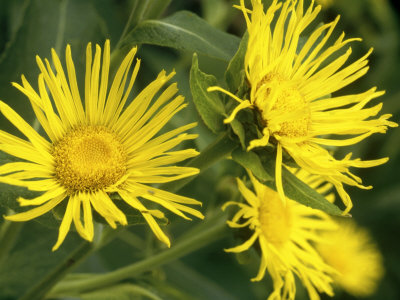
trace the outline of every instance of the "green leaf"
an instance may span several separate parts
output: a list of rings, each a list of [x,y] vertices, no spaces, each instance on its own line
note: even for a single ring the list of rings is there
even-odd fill
[[[234,54],[239,44],[239,38],[233,35],[224,32],[212,27],[205,21],[197,15],[187,11],[180,11],[164,19],[158,20],[147,20],[142,22],[129,33],[123,44],[124,45],[150,44],[175,48],[181,50],[185,50],[195,52],[226,61],[229,61]]]
[[[273,176],[271,176],[269,172],[265,169],[258,155],[255,153],[251,151],[247,151],[240,149],[236,149],[236,150],[232,152],[232,159],[244,167],[248,169],[262,182],[270,181],[273,180]]]
[[[305,183],[299,179],[293,174],[284,167],[282,169],[282,176],[284,192],[287,197],[309,207],[321,210],[331,215],[342,216],[342,211],[334,204],[325,199],[325,197],[320,194],[310,187]]]
[[[225,73],[225,80],[231,92],[236,93],[239,89],[239,88],[244,82],[245,75],[244,68],[245,70],[244,61],[245,55],[247,50],[248,38],[248,33],[246,32],[243,37],[240,43],[238,50],[229,63],[228,67]]]
[[[57,239],[58,232],[50,229],[35,222],[28,222],[23,226],[16,244],[5,260],[3,265],[0,266],[0,299],[16,299],[24,294],[29,288],[42,280],[47,275],[48,271],[65,259],[82,239],[72,232],[69,233],[67,238],[59,250],[52,252],[51,249]]]
[[[225,110],[224,105],[220,97],[220,93],[210,92],[206,91],[208,87],[218,85],[218,83],[215,77],[204,73],[199,70],[198,63],[198,59],[196,54],[193,55],[192,65],[190,73],[190,87],[194,103],[202,119],[209,129],[215,133],[223,130],[224,126],[223,122],[225,114]]]
[[[321,210],[331,215],[342,216],[342,212],[335,204],[331,203],[323,196],[317,192],[312,188],[298,178],[283,166],[282,167],[282,182],[285,196],[304,205],[312,208]],[[266,170],[271,174],[275,174],[275,160],[273,159],[263,160],[263,164]],[[275,182],[265,183],[276,191]]]

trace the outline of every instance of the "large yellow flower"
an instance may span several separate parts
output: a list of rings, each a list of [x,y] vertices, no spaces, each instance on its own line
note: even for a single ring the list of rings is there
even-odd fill
[[[312,243],[320,241],[320,233],[337,228],[335,224],[327,214],[321,211],[304,206],[290,199],[286,199],[286,206],[282,202],[278,193],[257,181],[253,176],[249,174],[256,193],[248,189],[241,180],[237,180],[239,190],[245,199],[247,203],[233,202],[227,202],[223,208],[232,205],[239,206],[239,210],[228,223],[229,227],[236,228],[247,227],[253,231],[251,237],[240,246],[225,250],[229,252],[242,252],[247,250],[258,240],[261,251],[261,262],[257,276],[252,281],[262,280],[267,270],[273,281],[273,291],[268,299],[273,300],[287,299],[291,300],[295,299],[296,290],[295,275],[299,278],[306,288],[311,300],[319,299],[318,291],[333,295],[331,284],[333,269],[326,264],[314,248]]]
[[[203,219],[202,213],[185,205],[190,204],[198,205],[202,203],[193,199],[173,194],[147,185],[153,183],[163,183],[197,174],[199,169],[172,165],[178,162],[197,155],[197,151],[190,149],[175,151],[170,150],[183,141],[195,138],[195,134],[183,133],[197,124],[192,123],[162,134],[156,135],[175,114],[186,106],[182,95],[175,96],[178,90],[175,82],[162,90],[163,85],[167,83],[174,74],[163,71],[128,104],[132,87],[140,67],[140,60],[131,68],[137,48],[133,48],[124,59],[117,71],[110,88],[108,82],[110,63],[110,44],[107,39],[101,60],[101,47],[96,44],[96,51],[92,59],[92,45],[88,44],[86,52],[85,98],[83,107],[69,45],[66,50],[66,75],[56,52],[51,50],[55,74],[48,60],[36,59],[41,72],[38,79],[39,95],[22,75],[22,85],[13,84],[28,97],[37,118],[47,135],[48,139],[41,136],[5,103],[0,102],[0,112],[28,138],[29,142],[0,130],[0,150],[24,160],[6,164],[0,167],[0,182],[26,187],[30,190],[45,192],[35,199],[17,199],[21,206],[38,206],[29,210],[5,218],[14,221],[27,221],[46,213],[67,199],[66,210],[60,226],[58,239],[52,250],[57,249],[64,240],[73,221],[77,231],[85,240],[92,241],[94,233],[92,208],[96,211],[115,229],[118,224],[127,225],[126,215],[118,207],[118,200],[112,201],[109,194],[116,193],[128,204],[141,213],[159,240],[170,246],[170,241],[154,219],[163,217],[161,210],[145,208],[155,203],[186,219],[185,212]]]
[[[376,291],[378,284],[384,273],[383,262],[382,256],[370,235],[365,229],[358,227],[353,221],[348,220],[339,222],[339,226],[338,230],[326,233],[323,236],[324,242],[317,245],[317,249],[323,258],[325,262],[334,268],[339,272],[334,275],[334,280],[338,285],[349,293],[355,296],[368,296],[372,294]]]
[[[321,8],[312,4],[304,11],[303,0],[295,1],[289,0],[282,3],[274,0],[265,13],[261,0],[252,0],[253,10],[247,9],[242,0],[239,7],[242,11],[246,20],[249,37],[245,59],[245,70],[250,89],[249,99],[242,99],[218,87],[210,87],[209,91],[219,90],[228,94],[240,103],[225,122],[230,123],[239,111],[245,108],[253,108],[260,114],[262,121],[262,138],[250,141],[248,149],[265,146],[269,143],[277,144],[276,173],[276,183],[279,194],[284,199],[281,176],[282,158],[282,148],[295,160],[299,167],[313,174],[318,174],[334,185],[346,207],[346,213],[352,208],[351,199],[344,189],[343,183],[365,189],[372,187],[362,185],[361,179],[350,172],[350,167],[364,168],[371,167],[385,163],[387,158],[368,161],[357,159],[351,159],[351,153],[340,159],[335,159],[325,146],[345,146],[357,143],[374,133],[385,133],[388,126],[395,127],[396,123],[388,121],[391,115],[385,114],[375,119],[383,104],[369,106],[369,102],[384,93],[372,88],[364,93],[330,97],[330,95],[353,82],[365,74],[368,70],[367,59],[371,51],[348,66],[343,67],[351,53],[351,47],[339,57],[335,54],[349,43],[360,39],[344,39],[344,33],[329,47],[327,43],[340,17],[332,22],[318,27],[304,41],[300,40],[301,35],[317,16]]]

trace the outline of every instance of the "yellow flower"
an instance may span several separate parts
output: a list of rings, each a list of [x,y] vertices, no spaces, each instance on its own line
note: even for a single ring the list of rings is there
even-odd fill
[[[295,299],[296,290],[295,283],[295,274],[306,288],[311,300],[319,299],[318,291],[333,295],[331,284],[332,280],[331,276],[334,270],[325,263],[314,248],[312,243],[319,241],[321,231],[334,230],[336,226],[329,216],[321,211],[304,206],[290,199],[286,199],[286,206],[282,202],[278,193],[257,181],[253,176],[249,174],[256,193],[248,189],[241,180],[237,180],[239,190],[248,203],[228,202],[224,205],[223,209],[230,205],[236,205],[241,209],[233,216],[232,220],[227,222],[230,227],[235,228],[248,227],[253,232],[250,238],[242,244],[225,251],[232,252],[242,252],[248,249],[258,240],[261,251],[261,261],[258,273],[252,281],[262,280],[267,270],[273,281],[273,290],[268,300]]]
[[[58,238],[53,251],[63,243],[73,221],[78,233],[86,240],[92,241],[94,233],[92,208],[104,218],[113,229],[118,224],[127,225],[126,215],[116,206],[120,200],[111,201],[110,194],[115,192],[128,204],[141,213],[158,239],[170,246],[170,241],[154,219],[165,216],[159,209],[147,209],[155,203],[186,219],[185,212],[202,219],[202,214],[186,204],[200,205],[198,201],[152,187],[147,184],[168,182],[197,174],[199,169],[170,165],[197,155],[197,151],[190,149],[175,151],[170,150],[185,140],[194,139],[197,135],[183,133],[197,124],[192,123],[162,134],[157,135],[166,123],[179,111],[185,107],[184,98],[179,95],[176,83],[171,84],[162,92],[162,87],[174,76],[174,71],[168,75],[163,71],[129,103],[130,93],[140,66],[140,60],[131,68],[137,48],[133,48],[126,56],[117,71],[109,89],[108,82],[110,63],[110,42],[106,40],[101,62],[101,47],[96,44],[96,51],[92,59],[92,47],[89,42],[86,52],[85,99],[83,108],[70,47],[66,47],[66,61],[67,73],[65,73],[56,52],[52,49],[52,58],[56,74],[46,58],[45,63],[37,56],[37,62],[41,73],[38,79],[39,95],[22,75],[22,85],[12,83],[28,97],[37,118],[49,138],[41,136],[5,103],[0,102],[0,112],[29,139],[29,142],[0,130],[0,150],[23,160],[6,164],[0,167],[0,182],[25,187],[31,190],[45,193],[34,199],[17,199],[21,206],[38,206],[28,211],[4,217],[13,221],[28,221],[46,213],[67,199],[66,210],[60,226]]]
[[[327,264],[335,268],[338,272],[334,277],[334,281],[339,286],[349,293],[355,296],[369,296],[375,292],[379,282],[384,273],[382,257],[376,245],[373,241],[369,233],[364,229],[359,227],[352,221],[339,222],[340,225],[338,230],[323,234],[324,243],[318,243],[317,249]]]
[[[304,42],[300,40],[301,35],[317,16],[321,7],[313,7],[313,2],[305,11],[302,0],[297,1],[289,0],[283,3],[274,0],[266,13],[260,0],[252,0],[253,10],[248,10],[242,0],[240,7],[246,20],[249,37],[245,59],[245,70],[250,89],[249,99],[241,99],[219,87],[210,87],[209,91],[219,90],[233,97],[239,104],[224,122],[230,123],[239,111],[245,108],[255,109],[261,116],[263,128],[261,138],[250,142],[248,149],[265,146],[269,143],[276,144],[277,148],[276,169],[276,185],[282,200],[285,199],[281,180],[282,148],[294,159],[299,167],[313,174],[318,174],[334,185],[346,207],[345,213],[351,209],[352,205],[351,199],[344,189],[343,184],[369,189],[371,186],[363,186],[361,179],[350,172],[350,167],[364,168],[376,166],[385,163],[389,158],[366,161],[351,158],[351,153],[340,159],[335,159],[325,146],[345,146],[357,143],[375,133],[385,133],[388,126],[395,127],[396,123],[387,120],[392,116],[388,114],[375,118],[381,109],[382,103],[369,107],[369,102],[384,93],[377,92],[375,87],[363,93],[330,97],[330,95],[353,82],[365,74],[368,70],[367,59],[372,50],[348,66],[343,67],[352,52],[350,47],[344,55],[336,56],[338,52],[350,42],[360,40],[355,38],[344,40],[344,33],[329,47],[327,42],[340,18],[338,17],[333,22],[317,27]],[[344,135],[344,139],[339,139],[339,135]],[[275,16],[280,9],[279,16]]]

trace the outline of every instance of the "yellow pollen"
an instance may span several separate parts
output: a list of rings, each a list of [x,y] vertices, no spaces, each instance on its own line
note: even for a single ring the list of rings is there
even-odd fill
[[[74,129],[68,133],[54,145],[53,154],[55,161],[55,176],[64,187],[71,193],[89,191],[94,191],[105,188],[117,182],[126,172],[126,155],[122,145],[115,134],[104,126],[82,126]]]
[[[291,215],[289,208],[289,203],[285,206],[281,200],[276,192],[270,189],[266,190],[259,209],[259,219],[263,236],[264,236],[269,243],[273,244],[278,247],[283,245],[285,242],[289,240],[291,231],[292,224]]]
[[[255,103],[261,114],[264,121],[272,134],[276,134],[280,136],[294,138],[307,136],[311,123],[311,113],[309,104],[301,94],[292,82],[283,78],[279,75],[270,73],[264,77],[258,85],[257,89],[265,85],[265,92],[256,98]]]

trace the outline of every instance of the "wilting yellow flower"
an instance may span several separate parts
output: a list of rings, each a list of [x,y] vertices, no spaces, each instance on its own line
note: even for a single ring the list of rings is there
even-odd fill
[[[373,294],[377,288],[378,284],[384,273],[382,257],[376,245],[373,241],[369,233],[364,229],[357,226],[353,221],[339,222],[339,229],[331,232],[323,234],[324,242],[317,245],[317,249],[323,258],[325,262],[334,268],[338,271],[333,278],[335,283],[349,293],[355,296],[367,296]]]
[[[162,91],[162,87],[173,77],[174,71],[168,75],[163,71],[127,105],[128,99],[140,66],[140,60],[131,68],[137,48],[132,48],[119,67],[109,89],[108,82],[110,63],[110,44],[107,39],[104,47],[103,58],[101,63],[101,48],[97,44],[95,54],[92,60],[92,45],[88,44],[86,52],[85,98],[83,108],[69,45],[66,50],[66,75],[56,52],[52,49],[52,57],[56,75],[48,60],[43,61],[37,56],[37,62],[41,72],[38,79],[39,95],[22,75],[22,85],[13,84],[28,97],[38,120],[49,138],[41,136],[5,103],[0,102],[0,109],[3,115],[27,137],[29,142],[0,130],[0,150],[24,160],[6,164],[0,167],[0,182],[25,187],[31,190],[45,192],[35,199],[17,199],[21,206],[38,206],[29,210],[5,218],[14,221],[25,221],[33,219],[49,211],[66,199],[68,203],[60,226],[58,239],[52,250],[57,250],[65,238],[73,221],[78,232],[85,240],[92,241],[94,233],[92,214],[92,208],[100,214],[113,229],[117,223],[127,225],[126,216],[117,206],[119,200],[112,201],[109,193],[116,193],[128,204],[141,213],[157,237],[169,247],[170,241],[155,220],[164,216],[160,210],[145,208],[155,203],[186,219],[185,212],[203,219],[202,214],[186,204],[202,204],[196,200],[167,192],[147,185],[153,183],[164,183],[197,174],[199,169],[170,165],[197,155],[197,151],[190,149],[175,151],[170,150],[185,140],[194,139],[197,135],[183,133],[197,124],[193,123],[156,136],[166,123],[179,111],[185,107],[184,98],[176,94],[178,90],[175,82]]]
[[[273,291],[268,300],[295,299],[296,288],[295,283],[295,275],[299,278],[307,290],[311,300],[319,299],[318,291],[333,295],[331,284],[334,270],[325,263],[314,248],[312,243],[320,241],[320,232],[336,229],[336,226],[329,216],[321,211],[304,206],[287,198],[285,206],[277,192],[257,181],[253,176],[249,174],[256,193],[248,189],[241,180],[237,180],[239,190],[248,203],[228,202],[224,205],[224,209],[230,205],[237,205],[240,209],[228,223],[229,227],[236,228],[247,227],[253,231],[251,237],[242,244],[225,251],[232,252],[242,252],[248,249],[258,240],[261,251],[261,261],[258,273],[252,281],[262,280],[267,270],[273,281]]]
[[[321,6],[313,7],[313,3],[304,11],[303,0],[295,1],[289,0],[283,3],[274,0],[265,14],[261,0],[252,0],[253,9],[249,10],[244,5],[244,0],[241,0],[240,8],[243,12],[246,20],[249,37],[245,59],[245,68],[247,80],[250,85],[249,99],[241,99],[219,87],[210,87],[209,91],[223,91],[240,103],[225,122],[230,123],[239,111],[245,108],[255,109],[260,115],[263,123],[262,138],[251,141],[248,149],[265,146],[269,143],[276,144],[277,148],[276,169],[276,183],[281,199],[285,199],[281,180],[282,148],[295,160],[299,167],[313,174],[319,174],[327,181],[332,183],[346,206],[346,213],[352,208],[351,199],[344,189],[343,183],[365,189],[372,187],[362,185],[361,179],[350,172],[349,167],[367,168],[386,163],[387,158],[368,161],[357,159],[351,159],[351,153],[338,161],[324,146],[345,146],[357,143],[376,132],[385,133],[388,126],[395,127],[396,123],[388,121],[391,115],[386,114],[374,119],[381,109],[382,103],[369,107],[369,102],[384,93],[372,88],[364,93],[330,97],[330,94],[335,92],[355,81],[367,72],[367,59],[371,51],[345,68],[343,66],[351,54],[351,48],[341,55],[328,62],[339,51],[350,42],[360,40],[355,38],[344,40],[344,33],[331,46],[327,46],[327,42],[337,24],[339,17],[332,22],[321,26],[314,30],[306,40],[300,42],[300,36],[318,14]],[[344,139],[338,139],[338,135],[344,135]],[[278,17],[274,15],[280,10]]]

